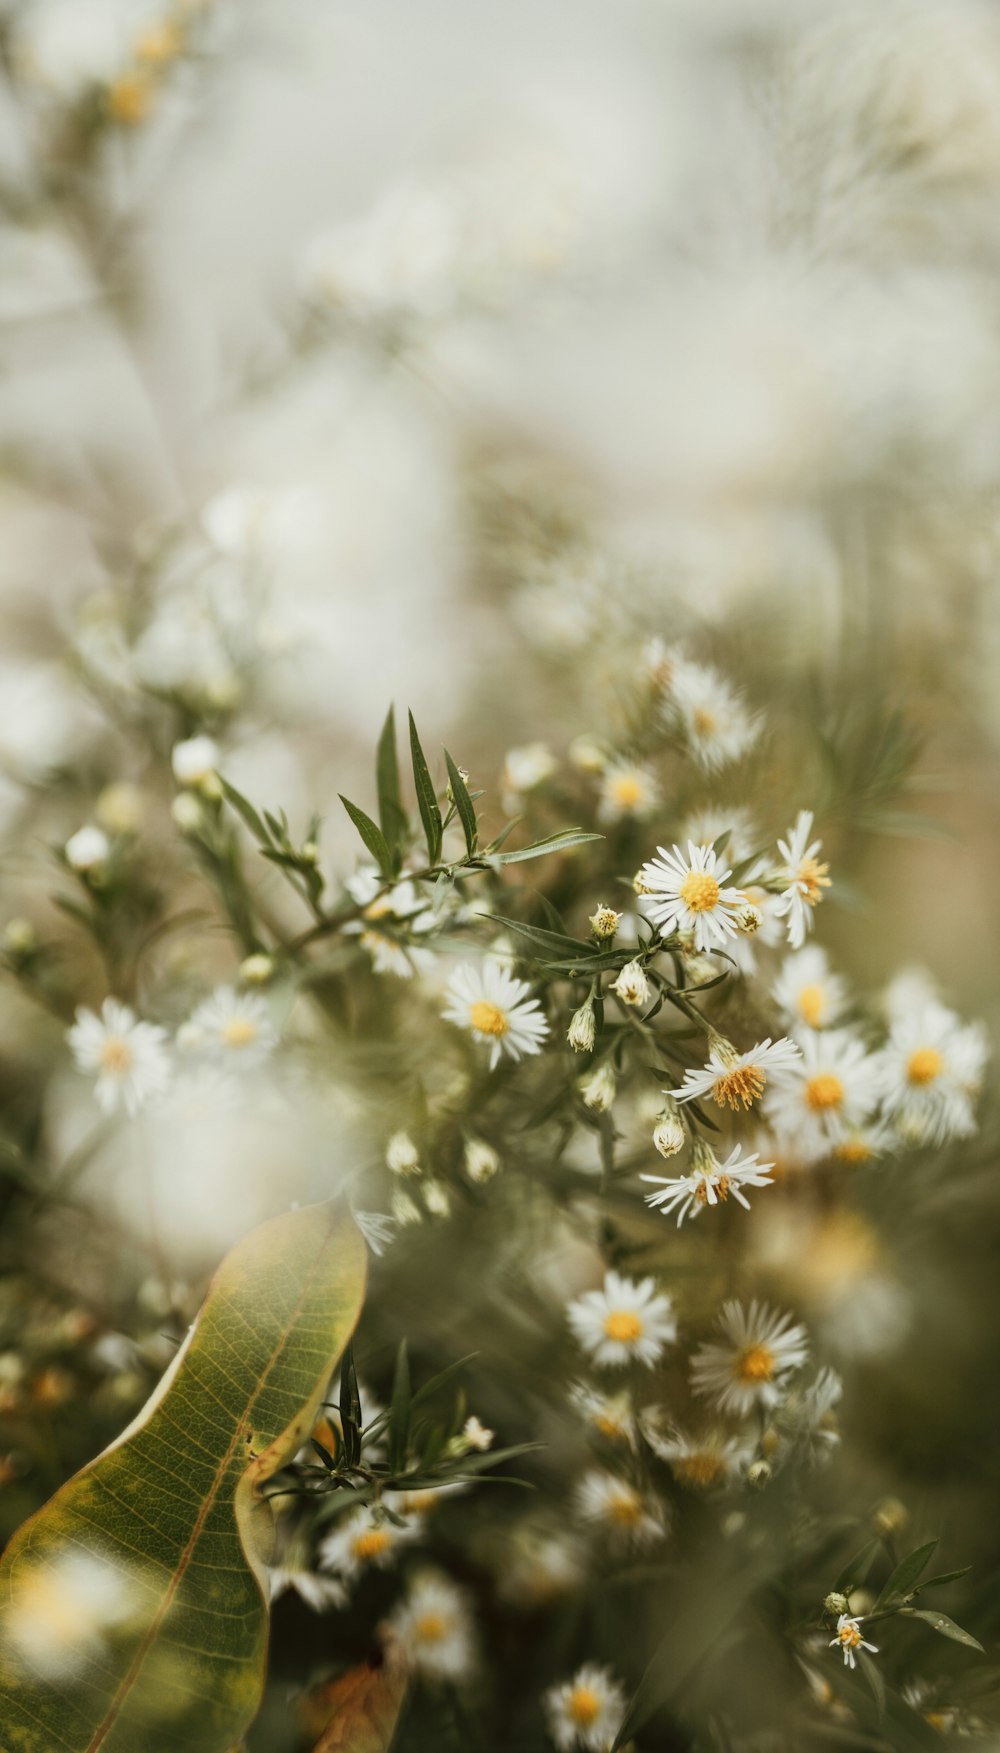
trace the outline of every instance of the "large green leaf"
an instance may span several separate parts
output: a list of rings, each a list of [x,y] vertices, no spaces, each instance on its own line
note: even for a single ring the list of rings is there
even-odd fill
[[[263,1683],[268,1627],[266,1574],[272,1516],[260,1489],[308,1436],[333,1366],[356,1324],[364,1293],[366,1258],[363,1240],[342,1202],[291,1211],[259,1227],[232,1250],[213,1279],[197,1322],[150,1402],[116,1443],[67,1483],[13,1538],[0,1568],[0,1748],[11,1753],[229,1753],[257,1712]]]

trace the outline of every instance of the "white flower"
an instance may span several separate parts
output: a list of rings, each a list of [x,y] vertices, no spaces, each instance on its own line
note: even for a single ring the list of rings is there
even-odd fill
[[[714,1429],[696,1437],[685,1432],[673,1422],[667,1422],[662,1408],[654,1406],[645,1408],[639,1422],[642,1435],[656,1454],[669,1465],[678,1483],[692,1490],[705,1491],[728,1484],[744,1470],[751,1452],[744,1441]]]
[[[558,764],[555,757],[545,744],[537,742],[532,744],[509,749],[505,757],[501,783],[505,791],[518,796],[535,789],[555,774]]]
[[[67,1040],[81,1071],[99,1073],[94,1096],[103,1113],[111,1114],[121,1109],[132,1117],[149,1098],[163,1093],[170,1082],[171,1066],[166,1047],[167,1033],[158,1026],[139,1021],[131,1009],[111,997],[103,1002],[100,1018],[88,1009],[78,1009],[73,1027],[68,1031]]]
[[[270,1600],[272,1604],[289,1590],[294,1591],[315,1613],[321,1613],[332,1607],[341,1607],[346,1603],[347,1593],[342,1581],[336,1577],[322,1575],[304,1568],[276,1566],[269,1570]]]
[[[350,1512],[340,1518],[332,1531],[321,1543],[319,1549],[319,1562],[323,1571],[331,1573],[343,1581],[353,1580],[362,1570],[371,1567],[386,1569],[398,1560],[401,1548],[418,1536],[419,1530],[416,1525],[405,1523],[400,1527],[366,1506]]]
[[[602,779],[597,819],[608,826],[624,818],[641,819],[653,813],[660,803],[660,789],[654,774],[646,766],[619,760],[607,767]]]
[[[687,819],[684,839],[706,848],[710,847],[725,834],[729,835],[724,850],[726,855],[738,862],[748,857],[759,843],[757,828],[748,811],[740,808],[712,806],[694,811]]]
[[[589,1052],[593,1050],[596,1038],[596,1020],[592,1003],[589,1000],[574,1012],[567,1034],[567,1040],[575,1052]]]
[[[682,1087],[669,1092],[677,1101],[684,1102],[710,1094],[719,1107],[728,1106],[734,1110],[747,1109],[762,1095],[769,1075],[780,1077],[802,1057],[799,1047],[786,1037],[774,1042],[768,1038],[740,1055],[729,1044],[718,1037],[705,1066],[699,1069],[690,1068],[685,1072]]]
[[[493,1070],[504,1053],[517,1062],[522,1056],[537,1054],[550,1029],[537,999],[531,998],[529,985],[513,976],[492,958],[487,958],[479,965],[464,963],[455,970],[448,984],[446,1006],[442,1015],[458,1026],[470,1030],[477,1040],[490,1046],[489,1065]]]
[[[974,1103],[988,1051],[986,1033],[979,1024],[962,1024],[956,1015],[929,995],[892,1021],[886,1047],[876,1056],[882,1109],[902,1137],[912,1143],[940,1143],[950,1137],[969,1137],[975,1130]]]
[[[842,1398],[843,1384],[838,1373],[828,1366],[821,1369],[813,1382],[797,1398],[795,1423],[797,1428],[807,1440],[811,1449],[825,1460],[841,1440],[834,1409]]]
[[[649,1207],[671,1214],[676,1209],[678,1228],[687,1216],[697,1216],[704,1206],[725,1202],[731,1194],[746,1210],[750,1205],[742,1190],[744,1186],[762,1187],[770,1185],[773,1163],[760,1163],[755,1152],[743,1158],[741,1144],[736,1145],[725,1162],[720,1163],[711,1148],[700,1141],[690,1173],[680,1177],[663,1177],[643,1173],[640,1178],[647,1182],[660,1184],[662,1191],[644,1196]]]
[[[395,1239],[397,1226],[392,1218],[380,1213],[363,1211],[352,1207],[352,1214],[370,1251],[376,1258],[380,1258]]]
[[[420,1160],[418,1148],[407,1131],[401,1130],[394,1133],[389,1140],[386,1151],[386,1164],[392,1173],[402,1175],[414,1175],[420,1173]]]
[[[171,753],[172,772],[179,785],[190,787],[199,787],[217,771],[221,757],[217,744],[208,736],[197,736],[175,744]]]
[[[585,1383],[578,1382],[571,1385],[568,1396],[571,1405],[589,1427],[608,1442],[625,1444],[634,1448],[635,1438],[635,1422],[630,1395],[626,1392],[612,1395],[596,1389]]]
[[[481,1452],[488,1451],[495,1438],[495,1432],[483,1426],[477,1416],[469,1416],[463,1426],[462,1435],[468,1448]]]
[[[230,987],[221,987],[197,1007],[183,1030],[184,1045],[190,1049],[205,1051],[221,1064],[242,1070],[255,1069],[271,1052],[277,1043],[266,1001],[258,994],[237,991]]]
[[[386,1623],[384,1633],[395,1655],[412,1672],[432,1681],[462,1682],[474,1668],[476,1656],[471,1613],[466,1595],[447,1578],[436,1573],[425,1573],[415,1578],[403,1603],[397,1607]]]
[[[783,1015],[796,1025],[818,1030],[834,1025],[847,1000],[847,985],[842,978],[830,973],[826,952],[818,946],[810,946],[786,957],[772,988],[773,996]]]
[[[67,862],[74,871],[88,873],[106,861],[110,853],[110,843],[105,833],[95,825],[84,825],[66,841],[64,851]]]
[[[106,1636],[142,1611],[144,1593],[149,1581],[139,1570],[132,1576],[119,1563],[83,1550],[57,1550],[56,1556],[32,1561],[30,1552],[20,1559],[8,1580],[0,1621],[5,1653],[5,1683],[12,1665],[14,1686],[27,1670],[34,1683],[47,1682],[56,1687],[77,1679],[90,1664],[104,1664],[110,1659]]]
[[[650,1367],[657,1363],[666,1345],[673,1344],[678,1334],[669,1296],[657,1292],[653,1277],[635,1281],[608,1270],[602,1289],[589,1291],[568,1305],[568,1319],[578,1342],[601,1366],[622,1367],[634,1359]]]
[[[422,1185],[421,1192],[426,1210],[433,1216],[444,1218],[450,1217],[451,1207],[451,1199],[448,1189],[444,1183],[434,1178],[429,1178]]]
[[[466,1142],[464,1154],[464,1165],[465,1173],[469,1181],[477,1185],[485,1184],[493,1178],[501,1168],[501,1160],[496,1150],[484,1140],[470,1136]]]
[[[515,1528],[512,1538],[504,1545],[501,1569],[496,1579],[497,1589],[502,1598],[517,1608],[533,1608],[547,1603],[578,1588],[583,1577],[582,1542],[577,1537],[560,1529],[556,1531],[529,1523],[524,1523]]]
[[[610,1060],[606,1060],[580,1084],[580,1095],[585,1106],[595,1112],[605,1112],[612,1106],[615,1099],[617,1084],[614,1070]]]
[[[841,1613],[838,1619],[836,1635],[830,1640],[830,1646],[839,1646],[843,1652],[845,1665],[853,1669],[856,1665],[856,1650],[861,1649],[878,1654],[878,1646],[873,1645],[862,1638],[860,1627],[862,1622],[860,1618]]]
[[[608,1471],[596,1469],[586,1472],[577,1485],[574,1501],[576,1514],[584,1522],[593,1526],[613,1544],[627,1550],[643,1549],[665,1537],[666,1529],[663,1508],[655,1497],[641,1492],[625,1480]]]
[[[812,911],[822,898],[823,889],[829,887],[828,865],[819,861],[817,856],[823,843],[818,839],[810,841],[813,820],[812,811],[800,811],[787,839],[780,839],[777,844],[782,863],[776,877],[785,885],[775,908],[776,914],[787,919],[787,939],[794,949],[801,948],[812,926]]]
[[[779,1083],[775,1084],[764,1099],[763,1109],[781,1137],[790,1138],[801,1160],[814,1160],[827,1154],[844,1138],[845,1132],[864,1121],[874,1107],[878,1095],[880,1071],[877,1059],[869,1054],[863,1042],[847,1029],[809,1032],[802,1037],[802,1059],[786,1068]]]
[[[669,683],[668,716],[679,722],[691,755],[709,770],[717,770],[741,758],[753,745],[760,733],[760,720],[749,713],[738,695],[715,671],[706,666],[681,659],[674,662]]]
[[[696,1394],[709,1397],[720,1410],[746,1416],[755,1406],[770,1407],[777,1404],[786,1378],[805,1361],[809,1351],[804,1327],[793,1324],[791,1317],[752,1301],[748,1309],[735,1299],[724,1304],[719,1323],[724,1342],[702,1345],[692,1359],[692,1384]]]
[[[624,1717],[626,1699],[624,1693],[607,1668],[586,1662],[569,1681],[551,1687],[542,1698],[551,1737],[562,1753],[572,1753],[572,1749],[583,1749],[587,1753],[604,1753],[612,1744]]]
[[[676,844],[671,852],[658,846],[659,857],[647,862],[640,873],[645,901],[644,910],[665,938],[673,932],[693,933],[696,950],[703,951],[723,945],[737,933],[736,917],[747,898],[741,890],[723,887],[731,873],[729,868],[721,864],[714,851],[689,842],[687,857]]]
[[[646,1006],[651,997],[651,988],[642,961],[634,959],[621,969],[611,988],[623,1004],[634,1007]]]

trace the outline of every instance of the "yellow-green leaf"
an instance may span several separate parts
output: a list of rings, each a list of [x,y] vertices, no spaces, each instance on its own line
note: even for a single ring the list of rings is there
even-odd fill
[[[266,1564],[272,1515],[260,1489],[307,1437],[334,1364],[349,1339],[362,1306],[366,1269],[365,1245],[346,1207],[336,1202],[290,1212],[260,1226],[233,1249],[218,1270],[189,1337],[146,1407],[116,1442],[66,1484],[14,1537],[0,1566],[0,1718],[3,1753],[229,1753],[255,1716],[263,1684],[268,1629]]]

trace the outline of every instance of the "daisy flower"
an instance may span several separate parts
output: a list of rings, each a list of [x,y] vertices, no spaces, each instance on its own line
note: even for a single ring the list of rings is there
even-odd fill
[[[276,1040],[267,1003],[259,994],[238,991],[231,987],[222,987],[196,1008],[182,1032],[182,1042],[185,1047],[206,1052],[220,1064],[246,1071],[258,1067],[274,1049]]]
[[[950,1137],[969,1137],[975,1130],[974,1103],[988,1051],[985,1030],[978,1024],[962,1024],[957,1016],[931,996],[926,996],[905,1014],[898,1014],[892,1022],[886,1046],[877,1057],[882,1110],[902,1136],[913,1142],[940,1143]]]
[[[345,934],[358,936],[361,946],[371,958],[374,972],[404,978],[429,971],[435,960],[434,952],[427,948],[412,944],[392,932],[392,927],[408,934],[430,930],[434,916],[427,900],[406,876],[384,892],[383,879],[375,866],[362,866],[346,883],[347,891],[356,904],[363,907],[361,918],[345,926]]]
[[[719,674],[707,666],[683,660],[674,662],[669,685],[669,714],[680,726],[690,753],[706,770],[715,771],[741,758],[754,744],[760,733],[760,720],[749,713],[740,697]]]
[[[555,1685],[544,1694],[542,1702],[552,1739],[561,1753],[572,1753],[572,1749],[583,1749],[587,1753],[601,1753],[612,1744],[624,1717],[626,1701],[624,1692],[606,1667],[586,1662],[569,1681]]]
[[[332,1607],[340,1607],[346,1604],[348,1593],[339,1577],[325,1576],[302,1567],[290,1566],[278,1566],[269,1569],[270,1599],[272,1604],[289,1590],[294,1591],[315,1613],[321,1613]]]
[[[401,1660],[409,1671],[431,1681],[462,1682],[475,1666],[475,1645],[470,1607],[465,1593],[442,1574],[427,1572],[415,1578],[404,1600],[386,1621],[383,1632],[395,1656]]]
[[[817,946],[810,946],[788,956],[784,961],[772,988],[772,994],[783,1016],[798,1027],[803,1025],[814,1030],[824,1029],[835,1023],[847,1000],[847,985],[841,977],[830,973],[826,952]]]
[[[641,891],[645,899],[644,911],[664,937],[676,932],[691,932],[698,952],[721,946],[737,934],[736,916],[747,900],[742,890],[723,887],[731,873],[711,848],[700,847],[689,841],[686,856],[676,844],[671,851],[658,846],[658,857],[644,864],[640,873]]]
[[[835,1370],[827,1366],[821,1369],[813,1382],[797,1397],[796,1422],[799,1433],[804,1437],[816,1458],[826,1460],[840,1441],[840,1434],[834,1409],[842,1399],[843,1385],[841,1378]]]
[[[635,1423],[630,1396],[626,1393],[610,1395],[581,1382],[570,1385],[569,1402],[587,1426],[606,1441],[617,1444],[622,1443],[634,1448],[635,1440]]]
[[[579,1482],[575,1494],[575,1510],[580,1519],[605,1535],[614,1545],[633,1550],[642,1549],[665,1537],[666,1531],[662,1507],[656,1498],[642,1493],[628,1482],[605,1470],[594,1469],[586,1473]]]
[[[801,949],[812,926],[812,911],[822,898],[823,889],[829,887],[828,864],[820,862],[817,856],[823,843],[818,839],[810,841],[813,821],[812,811],[800,811],[786,839],[779,839],[777,845],[782,864],[776,874],[784,887],[775,908],[776,914],[787,919],[788,941],[794,949]]]
[[[550,1029],[537,999],[531,998],[529,985],[513,976],[493,958],[487,958],[479,966],[464,962],[454,972],[447,986],[447,1002],[443,1015],[458,1026],[469,1030],[477,1040],[489,1046],[489,1068],[494,1069],[503,1053],[517,1062],[521,1057],[538,1053]]]
[[[644,1196],[650,1208],[662,1210],[665,1215],[678,1211],[677,1223],[678,1229],[687,1216],[697,1216],[704,1207],[726,1202],[731,1194],[745,1209],[751,1208],[742,1188],[747,1186],[760,1187],[771,1185],[772,1163],[761,1163],[756,1153],[743,1157],[741,1144],[736,1145],[725,1162],[720,1163],[711,1148],[699,1140],[692,1169],[686,1176],[666,1177],[643,1173],[640,1178],[646,1182],[660,1184],[661,1191]]]
[[[705,1491],[728,1484],[746,1468],[751,1451],[742,1440],[714,1429],[696,1437],[686,1433],[677,1425],[664,1423],[663,1409],[653,1406],[644,1410],[640,1422],[641,1433],[656,1455],[668,1464],[677,1482],[688,1489]]]
[[[756,1406],[772,1407],[777,1403],[786,1377],[804,1363],[809,1351],[804,1327],[794,1324],[790,1315],[779,1313],[754,1300],[746,1310],[739,1301],[725,1302],[719,1324],[724,1339],[701,1346],[692,1359],[692,1384],[695,1393],[710,1398],[720,1410],[746,1417]]]
[[[581,1540],[563,1531],[527,1522],[516,1529],[512,1538],[504,1542],[499,1573],[496,1580],[498,1592],[505,1601],[518,1608],[532,1608],[546,1604],[578,1588],[582,1579],[584,1567]]]
[[[749,812],[743,809],[717,806],[708,806],[695,811],[687,818],[685,838],[700,846],[711,847],[724,834],[729,834],[724,853],[738,862],[748,857],[759,843],[759,835]]]
[[[684,1102],[710,1094],[719,1107],[727,1106],[736,1111],[749,1108],[763,1093],[769,1074],[780,1077],[785,1070],[801,1059],[801,1052],[798,1046],[786,1037],[772,1043],[769,1037],[741,1055],[722,1037],[717,1037],[708,1060],[702,1068],[690,1068],[685,1072],[682,1087],[668,1092],[679,1101]]]
[[[166,1046],[167,1034],[162,1028],[139,1020],[129,1007],[112,998],[106,998],[99,1016],[87,1008],[78,1009],[75,1022],[67,1034],[67,1041],[80,1071],[98,1074],[94,1095],[100,1109],[109,1115],[121,1110],[133,1117],[147,1100],[164,1092],[170,1082],[171,1066]]]
[[[661,801],[660,788],[654,774],[646,765],[618,761],[608,766],[603,775],[597,814],[601,824],[610,825],[624,819],[641,819],[653,813]]]
[[[880,1068],[875,1056],[869,1054],[863,1042],[848,1029],[811,1032],[802,1038],[802,1059],[788,1068],[763,1101],[764,1111],[780,1135],[792,1139],[800,1156],[814,1161],[830,1152],[852,1128],[864,1122],[877,1102],[880,1084]]]
[[[333,1530],[319,1545],[319,1561],[321,1568],[345,1582],[351,1581],[369,1567],[387,1569],[397,1561],[402,1546],[419,1536],[419,1527],[413,1523],[395,1524],[366,1506],[350,1512],[339,1519]]]
[[[592,1290],[570,1303],[567,1314],[576,1339],[600,1366],[622,1367],[634,1359],[650,1367],[657,1363],[666,1345],[673,1343],[678,1334],[669,1296],[656,1293],[655,1280],[650,1276],[638,1282],[609,1271],[600,1290]]]
[[[856,1651],[861,1649],[878,1654],[878,1648],[863,1639],[860,1628],[862,1622],[860,1618],[841,1613],[838,1619],[836,1635],[830,1640],[830,1646],[839,1646],[843,1652],[845,1664],[853,1670],[856,1666]]]

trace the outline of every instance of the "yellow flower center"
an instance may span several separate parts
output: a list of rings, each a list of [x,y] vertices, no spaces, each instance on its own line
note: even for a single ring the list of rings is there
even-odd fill
[[[870,1160],[873,1154],[872,1150],[868,1143],[861,1137],[853,1137],[844,1140],[836,1146],[833,1154],[839,1160],[848,1164],[856,1165],[864,1163]]]
[[[146,119],[153,104],[153,86],[145,73],[123,74],[107,89],[107,107],[114,120],[125,125],[137,125]]]
[[[608,1515],[615,1524],[623,1528],[633,1528],[641,1521],[642,1511],[641,1502],[636,1494],[622,1487],[619,1493],[610,1499],[608,1506]]]
[[[390,893],[374,899],[364,910],[363,917],[369,920],[379,920],[392,912],[392,901]]]
[[[614,800],[620,807],[627,810],[633,809],[641,802],[643,794],[643,787],[641,781],[634,775],[621,775],[614,779],[611,786],[611,793]]]
[[[365,1561],[375,1558],[384,1552],[391,1545],[391,1536],[385,1529],[370,1529],[358,1535],[353,1544],[354,1553],[357,1558]]]
[[[727,1105],[737,1111],[741,1105],[747,1110],[762,1093],[766,1082],[766,1072],[760,1067],[752,1064],[736,1068],[718,1077],[712,1086],[712,1096],[720,1107]]]
[[[484,1000],[480,1000],[473,1003],[470,1008],[469,1018],[471,1027],[478,1032],[495,1037],[501,1037],[508,1031],[509,1025],[507,1015],[494,1003]]]
[[[643,1324],[638,1315],[631,1311],[612,1311],[606,1316],[603,1324],[606,1337],[613,1341],[623,1343],[635,1342],[643,1335]]]
[[[714,1183],[715,1191],[720,1202],[725,1202],[728,1198],[731,1183],[728,1177],[722,1176]],[[708,1195],[709,1183],[707,1179],[700,1182],[695,1192],[695,1198],[699,1204],[704,1205],[708,1204]]]
[[[736,1360],[734,1367],[734,1374],[737,1380],[748,1385],[752,1385],[770,1381],[773,1377],[775,1361],[773,1352],[764,1343],[757,1343],[746,1347]]]
[[[858,1628],[852,1625],[844,1625],[838,1633],[838,1638],[841,1645],[846,1648],[855,1648],[862,1642],[861,1634]]]
[[[580,1685],[574,1688],[566,1702],[566,1713],[571,1722],[578,1728],[587,1728],[592,1726],[600,1714],[601,1704],[597,1695],[590,1687]]]
[[[616,1441],[622,1440],[625,1434],[621,1421],[609,1412],[603,1412],[594,1415],[593,1422],[596,1429],[609,1440]]]
[[[251,1044],[256,1039],[258,1032],[257,1024],[245,1016],[235,1016],[228,1019],[222,1026],[220,1032],[222,1039],[227,1046],[240,1050]]]
[[[717,905],[720,895],[720,887],[714,876],[704,871],[691,870],[684,879],[679,888],[679,897],[691,911],[697,913],[711,910]]]
[[[699,1489],[707,1489],[716,1482],[723,1470],[723,1460],[719,1454],[711,1450],[693,1451],[673,1461],[672,1468],[675,1476],[682,1484]]]
[[[805,1098],[808,1107],[815,1112],[823,1112],[835,1109],[841,1105],[844,1095],[844,1087],[841,1079],[831,1072],[821,1072],[808,1079],[805,1088]]]
[[[693,715],[693,727],[699,735],[707,736],[712,734],[717,726],[717,720],[715,714],[704,708],[698,708]]]
[[[821,897],[821,889],[830,886],[830,880],[827,874],[829,867],[828,863],[818,861],[810,856],[801,861],[796,874],[796,879],[805,891],[803,897],[809,906],[815,907]]]
[[[944,1063],[943,1058],[939,1051],[932,1047],[917,1048],[910,1056],[906,1068],[907,1081],[921,1088],[928,1085],[941,1073]]]
[[[826,994],[822,986],[815,984],[803,987],[798,996],[798,1010],[803,1020],[812,1028],[819,1028],[826,1010]]]
[[[177,26],[169,21],[153,26],[141,35],[136,45],[136,54],[139,59],[155,64],[167,63],[179,55],[183,47],[183,37]]]
[[[418,1641],[425,1643],[438,1643],[445,1637],[448,1627],[448,1623],[444,1615],[438,1612],[428,1611],[418,1617],[414,1623],[414,1632]]]
[[[101,1050],[100,1060],[102,1069],[106,1074],[117,1077],[122,1077],[132,1069],[134,1058],[132,1048],[122,1037],[112,1036],[105,1041]]]

